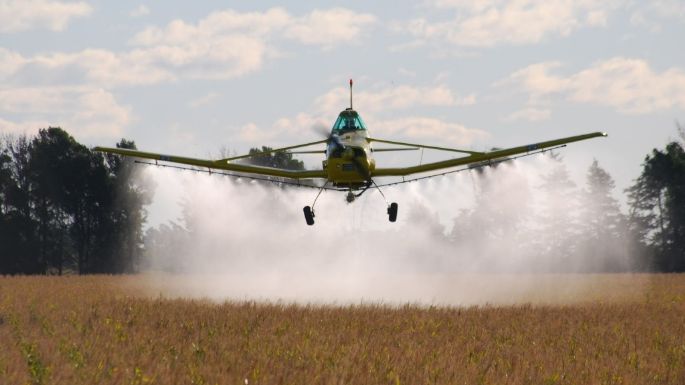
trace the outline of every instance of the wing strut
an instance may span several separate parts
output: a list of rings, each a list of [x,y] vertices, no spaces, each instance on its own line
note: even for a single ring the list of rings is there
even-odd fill
[[[412,143],[384,140],[372,138],[367,138],[367,142],[374,142],[390,144],[406,146],[410,147],[414,147],[446,151],[464,153],[474,155],[479,155],[484,153],[482,152],[477,152],[473,151],[450,148],[433,146],[423,145]],[[384,149],[374,150],[375,151],[384,151]]]
[[[241,159],[263,155],[269,154],[271,153],[284,151],[292,149],[306,147],[318,144],[326,143],[328,140],[321,140],[319,141],[313,142],[292,146],[285,147],[274,149],[267,151],[262,151],[251,154],[247,154],[218,160],[215,162],[229,162],[235,160]],[[324,151],[308,152],[300,152],[303,153],[318,153]]]

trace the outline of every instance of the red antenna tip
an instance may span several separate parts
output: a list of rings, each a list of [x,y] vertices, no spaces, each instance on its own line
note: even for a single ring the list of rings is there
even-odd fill
[[[353,79],[350,79],[349,82],[350,86],[354,85],[353,84]]]

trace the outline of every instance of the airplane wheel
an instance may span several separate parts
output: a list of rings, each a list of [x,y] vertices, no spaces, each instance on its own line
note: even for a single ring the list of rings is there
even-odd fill
[[[389,216],[389,221],[391,222],[395,222],[397,217],[398,209],[398,204],[394,202],[392,203],[391,203],[387,210],[387,212]]]
[[[305,206],[303,210],[304,212],[305,219],[308,226],[309,225],[310,226],[314,224],[314,214],[310,206]]]

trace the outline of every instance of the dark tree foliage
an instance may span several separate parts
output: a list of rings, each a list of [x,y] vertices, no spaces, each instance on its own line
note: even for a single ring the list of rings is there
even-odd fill
[[[97,272],[116,273],[132,271],[142,246],[141,228],[145,218],[144,205],[150,201],[148,190],[137,187],[127,162],[115,159],[106,160],[101,154],[92,152],[60,128],[41,129],[34,138],[5,138],[0,151],[0,220],[2,244],[0,251],[0,273],[17,274],[55,273],[61,274],[67,269],[81,274]],[[133,147],[133,142],[122,141],[119,145]]]
[[[10,274],[25,273],[29,274],[41,272],[37,234],[38,223],[35,218],[28,164],[30,159],[31,144],[27,137],[23,136],[17,138],[5,137],[2,142],[3,166],[3,176],[0,187],[3,197],[0,221],[0,264],[0,273],[6,273]]]
[[[640,241],[653,251],[655,268],[662,271],[677,272],[685,272],[685,152],[682,145],[677,142],[670,142],[664,150],[655,149],[645,159],[642,173],[628,190],[629,203],[631,208],[631,223],[639,237]]]
[[[103,239],[100,252],[106,262],[102,267],[112,272],[121,273],[135,271],[141,262],[144,247],[143,232],[143,226],[146,220],[145,206],[151,203],[154,187],[136,174],[139,170],[130,158],[121,157],[116,155],[109,154],[105,156],[105,160],[113,186],[113,197],[110,210],[108,227],[107,232],[101,235]],[[135,142],[123,139],[116,144],[116,148],[136,149]]]
[[[249,155],[255,155],[249,158],[251,164],[261,166],[294,170],[304,170],[304,164],[301,160],[294,159],[292,154],[284,151],[274,152],[269,152],[273,148],[265,146],[262,146],[261,150],[258,148],[250,148]]]
[[[102,163],[97,161],[97,156],[76,141],[62,129],[50,128],[39,132],[32,142],[32,154],[29,166],[36,206],[36,213],[39,224],[38,230],[41,262],[44,268],[55,267],[61,273],[65,265],[75,264],[79,273],[88,273],[97,262],[94,253],[98,229],[103,226],[107,220],[105,211],[111,188],[108,184],[107,171]]]

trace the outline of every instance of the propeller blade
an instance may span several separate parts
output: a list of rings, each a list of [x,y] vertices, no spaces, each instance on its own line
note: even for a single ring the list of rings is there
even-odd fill
[[[339,136],[333,133],[325,126],[321,124],[317,124],[311,127],[313,131],[314,131],[322,137],[326,138],[328,143],[333,143],[340,148],[344,150],[346,147],[341,141]]]
[[[312,126],[312,131],[313,131],[321,137],[324,138],[329,138],[330,134],[331,134],[329,129],[326,126],[322,124],[316,124]]]

